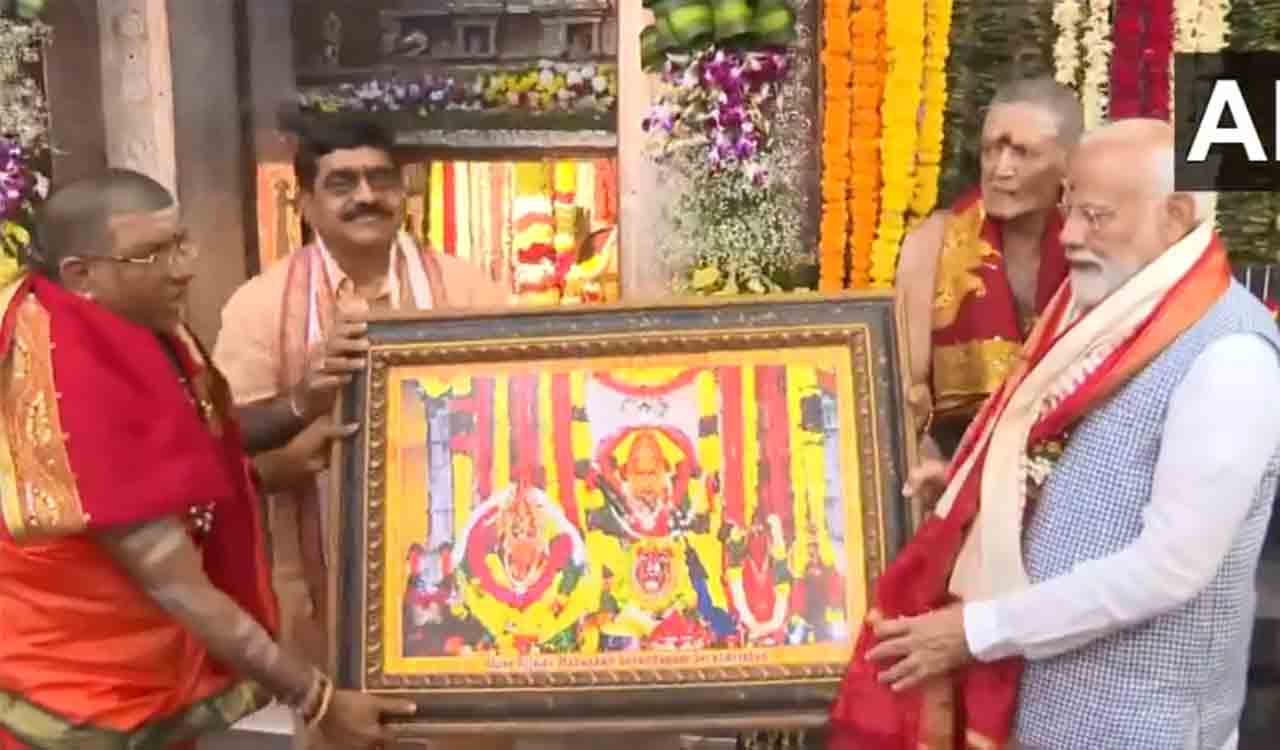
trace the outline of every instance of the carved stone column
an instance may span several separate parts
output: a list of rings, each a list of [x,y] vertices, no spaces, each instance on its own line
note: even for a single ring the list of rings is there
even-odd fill
[[[166,0],[98,0],[98,13],[106,151],[108,166],[133,169],[148,175],[175,192],[177,188],[169,29]]]

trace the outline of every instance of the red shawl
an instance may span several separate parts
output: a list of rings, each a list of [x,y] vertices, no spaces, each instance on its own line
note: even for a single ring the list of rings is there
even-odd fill
[[[187,331],[168,337],[193,389],[210,408],[203,416],[156,334],[37,275],[21,281],[5,311],[0,331],[0,353],[10,352],[23,305],[37,305],[44,313],[29,318],[48,328],[49,355],[39,360],[53,380],[40,386],[47,393],[57,393],[51,429],[61,431],[61,444],[56,453],[66,464],[49,469],[51,475],[69,477],[65,491],[49,498],[56,508],[36,508],[33,499],[20,499],[21,513],[6,507],[7,532],[20,543],[77,534],[175,516],[186,517],[191,509],[211,506],[213,526],[201,545],[208,579],[274,633],[278,615],[269,580],[260,505],[226,383]]]

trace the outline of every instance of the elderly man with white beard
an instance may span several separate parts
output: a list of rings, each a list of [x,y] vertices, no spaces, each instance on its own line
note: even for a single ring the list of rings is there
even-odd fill
[[[1064,194],[1062,239],[1071,273],[1023,349],[1021,363],[982,410],[944,477],[932,477],[937,509],[884,575],[833,714],[833,749],[1016,747],[1024,749],[1231,750],[1236,748],[1255,605],[1254,575],[1280,472],[1280,337],[1271,315],[1232,276],[1203,197],[1174,191],[1172,130],[1165,122],[1126,119],[1087,134],[1070,160]]]

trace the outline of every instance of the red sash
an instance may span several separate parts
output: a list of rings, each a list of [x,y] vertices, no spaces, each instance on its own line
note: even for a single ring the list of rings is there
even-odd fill
[[[18,541],[48,539],[187,514],[194,508],[210,508],[213,526],[203,542],[204,567],[210,581],[273,632],[277,615],[266,567],[265,542],[258,497],[231,404],[229,387],[188,332],[168,337],[192,388],[209,409],[203,416],[156,334],[37,275],[20,282],[0,324],[0,352],[9,352],[23,305],[35,304],[43,309],[38,325],[47,325],[52,382],[43,385],[57,398],[47,429],[59,431],[62,440],[54,459],[48,475],[72,477],[65,492],[49,493],[38,508],[32,500],[13,516],[6,507],[7,532]]]
[[[946,222],[935,283],[931,342],[932,354],[932,386],[936,413],[941,416],[955,414],[970,415],[1008,376],[1029,327],[1024,325],[1006,272],[1000,222],[986,215],[980,191],[976,188],[959,198],[951,207]],[[1042,313],[1067,276],[1067,265],[1059,237],[1062,225],[1060,214],[1054,209],[1047,222],[1040,243],[1040,258],[1033,319]]]

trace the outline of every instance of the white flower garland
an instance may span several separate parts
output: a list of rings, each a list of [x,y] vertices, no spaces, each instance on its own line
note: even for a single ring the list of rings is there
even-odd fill
[[[1081,94],[1085,128],[1089,129],[1102,124],[1107,115],[1109,96],[1109,77],[1111,52],[1113,46],[1111,36],[1111,0],[1089,0],[1088,8],[1089,12],[1082,39],[1085,66]]]
[[[1175,0],[1174,7],[1174,22],[1175,26],[1174,47],[1175,53],[1195,52],[1198,36],[1197,22],[1201,11],[1201,0]]]
[[[1227,19],[1231,4],[1229,0],[1175,0],[1174,10],[1175,26],[1175,52],[1188,53],[1214,53],[1220,51],[1226,47],[1229,25]]]
[[[1061,84],[1074,88],[1078,85],[1080,62],[1080,25],[1082,10],[1079,0],[1058,0],[1053,9],[1052,20],[1059,30],[1053,51],[1055,67],[1055,79]]]
[[[1196,52],[1207,53],[1219,52],[1227,46],[1227,39],[1229,32],[1228,14],[1231,7],[1230,0],[1200,0],[1196,24]]]

